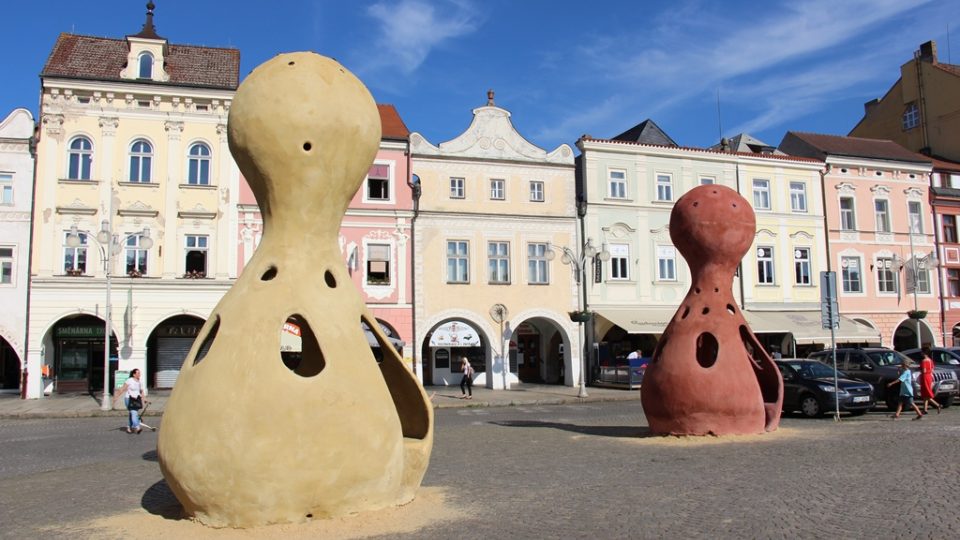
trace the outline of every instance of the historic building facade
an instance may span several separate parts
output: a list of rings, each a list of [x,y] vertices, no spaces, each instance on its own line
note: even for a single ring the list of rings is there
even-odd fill
[[[17,108],[0,122],[0,307],[0,367],[0,391],[13,391],[22,390],[21,385],[24,375],[30,376],[24,363],[26,356],[26,314],[29,279],[29,255],[34,166],[34,131],[35,123],[32,115],[27,109]]]
[[[174,44],[156,33],[151,3],[141,32],[119,39],[60,34],[43,69],[33,237],[28,366],[30,373],[43,373],[45,377],[32,380],[26,393],[32,398],[51,392],[102,390],[105,363],[113,370],[143,369],[149,387],[172,387],[186,352],[207,315],[237,276],[236,215],[240,177],[227,146],[226,120],[239,79],[239,50]],[[105,317],[111,314],[111,345],[106,349]]]
[[[577,230],[574,157],[571,148],[565,144],[547,153],[519,135],[510,120],[511,112],[495,105],[491,91],[486,105],[473,109],[473,120],[468,129],[454,139],[434,146],[418,133],[411,134],[414,180],[421,192],[414,234],[415,344],[423,363],[422,376],[425,384],[457,384],[461,377],[460,358],[467,357],[477,371],[476,384],[499,389],[518,381],[574,385],[580,373],[578,327],[567,314],[578,307],[577,286],[570,266],[563,265],[563,248],[574,249],[581,245]]]
[[[936,225],[936,238],[941,265],[940,278],[941,297],[940,302],[941,313],[942,343],[946,346],[960,346],[960,237],[958,237],[958,220],[960,220],[960,163],[934,159],[930,195],[931,204]]]
[[[941,342],[938,264],[940,258],[935,250],[935,231],[929,196],[931,160],[891,141],[794,132],[787,132],[778,148],[787,154],[825,160],[823,181],[827,232],[828,268],[837,272],[838,303],[841,314],[850,317],[879,331],[883,345],[902,350]]]

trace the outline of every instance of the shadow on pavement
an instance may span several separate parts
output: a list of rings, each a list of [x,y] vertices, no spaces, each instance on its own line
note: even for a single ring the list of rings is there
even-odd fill
[[[173,520],[178,520],[185,519],[182,507],[170,489],[164,479],[149,487],[141,499],[141,506],[147,511],[152,514],[161,516],[166,519]]]
[[[142,459],[146,461],[157,462],[158,460],[158,455],[156,450],[152,450],[147,452],[146,452],[142,455]]]
[[[508,427],[535,428],[550,428],[588,435],[608,437],[633,438],[642,438],[655,436],[650,431],[648,427],[636,426],[585,426],[552,422],[532,421],[495,421],[491,424]]]

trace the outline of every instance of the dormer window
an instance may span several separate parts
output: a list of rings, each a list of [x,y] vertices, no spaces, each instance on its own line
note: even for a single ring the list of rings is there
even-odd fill
[[[140,53],[138,60],[139,69],[138,72],[138,78],[143,79],[153,79],[153,68],[154,60],[153,55],[148,52]]]

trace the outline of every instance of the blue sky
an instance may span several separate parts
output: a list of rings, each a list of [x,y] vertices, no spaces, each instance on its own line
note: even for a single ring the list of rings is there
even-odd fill
[[[845,135],[861,117],[864,102],[883,95],[921,43],[936,39],[941,61],[960,64],[960,0],[639,0],[579,2],[560,0],[377,0],[373,1],[293,0],[155,0],[157,32],[173,43],[235,47],[241,50],[241,77],[277,53],[308,49],[336,58],[365,82],[379,103],[394,103],[408,126],[435,144],[454,138],[469,126],[472,108],[485,104],[487,88],[496,90],[496,104],[511,111],[516,128],[533,143],[550,151],[562,142],[572,145],[580,135],[611,137],[650,117],[681,145],[706,147],[719,141],[720,125],[726,137],[745,131],[775,146],[788,129]],[[144,20],[146,0],[46,1],[40,3],[5,0],[0,10],[5,29],[0,34],[0,116],[20,106],[38,112],[40,71],[59,32],[120,38],[138,32]]]

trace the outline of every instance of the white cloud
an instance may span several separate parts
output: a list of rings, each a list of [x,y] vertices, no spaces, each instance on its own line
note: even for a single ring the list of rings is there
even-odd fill
[[[462,1],[433,4],[419,0],[402,0],[398,2],[381,1],[367,8],[367,14],[377,22],[379,28],[370,34],[379,36],[370,48],[365,51],[366,60],[360,63],[366,70],[388,68],[395,68],[407,76],[419,68],[433,49],[447,41],[474,32],[479,24],[475,11],[469,3]]]

